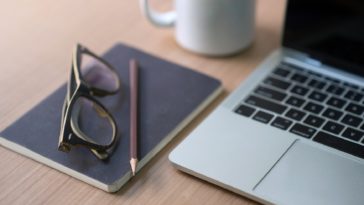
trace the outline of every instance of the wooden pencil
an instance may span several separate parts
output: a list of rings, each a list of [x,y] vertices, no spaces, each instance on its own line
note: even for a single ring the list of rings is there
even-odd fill
[[[130,161],[131,169],[133,176],[135,176],[137,164],[138,163],[137,150],[138,148],[137,144],[138,132],[137,133],[138,125],[138,121],[137,117],[138,113],[138,64],[136,60],[135,59],[131,59],[129,63],[130,81]]]

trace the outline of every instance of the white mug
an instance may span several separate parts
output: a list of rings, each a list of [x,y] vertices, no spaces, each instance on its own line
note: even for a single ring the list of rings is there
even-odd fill
[[[254,37],[255,15],[255,0],[175,0],[175,11],[160,13],[150,8],[148,0],[140,0],[141,7],[144,14],[150,22],[157,26],[164,27],[171,27],[175,26],[176,30],[175,34],[177,42],[183,47],[194,52],[207,55],[218,56],[230,55],[238,52],[244,49],[250,45]]]

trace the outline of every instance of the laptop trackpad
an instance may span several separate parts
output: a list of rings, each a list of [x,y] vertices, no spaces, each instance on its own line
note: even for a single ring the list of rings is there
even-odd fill
[[[298,140],[294,144],[269,173],[265,177],[254,190],[258,194],[271,200],[279,204],[328,204],[332,205],[337,204],[358,204],[362,205],[364,202],[364,164],[357,161],[347,159],[329,151],[322,150]]]

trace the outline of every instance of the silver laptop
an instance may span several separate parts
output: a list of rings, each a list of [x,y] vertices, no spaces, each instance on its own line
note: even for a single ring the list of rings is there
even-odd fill
[[[275,51],[232,93],[170,154],[169,159],[178,169],[265,204],[358,204],[364,205],[364,49],[364,2],[347,0],[332,1],[290,0],[287,5],[282,48]]]

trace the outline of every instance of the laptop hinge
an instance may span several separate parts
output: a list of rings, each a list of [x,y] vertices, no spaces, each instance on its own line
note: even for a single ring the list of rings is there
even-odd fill
[[[290,48],[284,48],[285,52],[287,53],[289,58],[293,58],[294,59],[302,62],[308,64],[319,67],[319,66],[323,66],[322,65],[321,61],[311,58],[308,54],[304,53],[301,52]]]
[[[322,65],[321,61],[318,61],[318,60],[307,57],[304,59],[304,62],[311,65],[316,66],[318,67]]]

